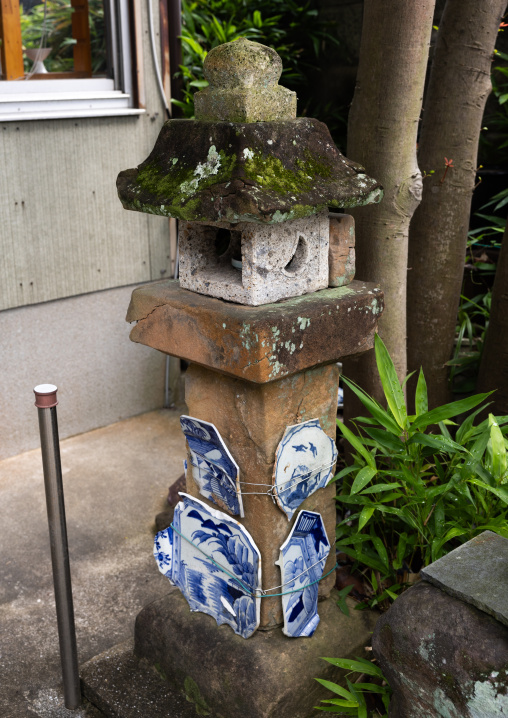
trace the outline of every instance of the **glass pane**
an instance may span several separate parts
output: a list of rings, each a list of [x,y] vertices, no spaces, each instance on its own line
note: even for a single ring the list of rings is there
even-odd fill
[[[21,0],[20,10],[24,65],[25,72],[30,74],[74,72],[73,50],[76,40],[73,36],[72,27],[72,15],[75,11],[71,4],[71,0],[47,0],[41,3],[36,0]],[[92,75],[106,75],[106,36],[104,22],[103,0],[88,0],[88,25],[90,32],[90,44],[92,67]]]

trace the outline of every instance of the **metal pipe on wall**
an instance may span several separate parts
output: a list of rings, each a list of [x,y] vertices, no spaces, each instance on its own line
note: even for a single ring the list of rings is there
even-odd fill
[[[50,542],[56,608],[65,703],[66,708],[73,710],[79,707],[81,699],[73,605],[64,500],[56,407],[57,403],[57,387],[50,384],[42,384],[34,388],[38,414]]]

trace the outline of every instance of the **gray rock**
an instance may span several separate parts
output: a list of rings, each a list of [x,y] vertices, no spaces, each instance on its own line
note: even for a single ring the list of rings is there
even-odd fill
[[[508,626],[508,540],[490,531],[485,531],[421,571],[421,577],[452,595],[475,606],[481,610],[493,616],[502,623]]]
[[[494,718],[508,715],[508,628],[496,621],[493,617],[425,582],[421,582],[401,595],[392,606],[379,620],[373,634],[373,653],[394,691],[389,713],[390,718]],[[491,583],[497,579],[492,575]]]

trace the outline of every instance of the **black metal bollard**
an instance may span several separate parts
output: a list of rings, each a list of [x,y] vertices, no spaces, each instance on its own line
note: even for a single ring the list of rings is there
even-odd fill
[[[66,708],[75,709],[79,707],[81,699],[71,582],[63,489],[56,407],[57,403],[57,387],[50,384],[42,384],[34,388],[38,413],[47,509],[56,607],[65,703]]]

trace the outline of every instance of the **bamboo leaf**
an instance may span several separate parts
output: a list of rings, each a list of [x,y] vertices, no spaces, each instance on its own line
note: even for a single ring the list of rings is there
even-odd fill
[[[389,431],[393,434],[397,436],[400,434],[400,428],[391,416],[373,399],[354,383],[345,377],[341,378],[347,386],[354,392],[363,404],[377,421]]]
[[[488,446],[490,456],[491,472],[499,483],[505,477],[507,470],[507,458],[505,445],[503,435],[497,423],[493,414],[489,414],[488,418],[490,427],[490,438]]]
[[[407,417],[407,412],[405,404],[403,391],[396,372],[395,367],[386,347],[377,333],[375,336],[375,350],[377,366],[383,388],[388,405],[397,423],[401,429],[406,429],[408,424]]]
[[[376,469],[375,469],[368,466],[361,469],[358,473],[354,480],[353,484],[350,491],[350,494],[353,495],[361,491],[372,479],[377,473]]]
[[[441,452],[446,451],[456,451],[467,452],[467,449],[454,441],[443,436],[437,435],[431,435],[418,432],[409,439],[407,443],[421,445],[437,449]]]
[[[354,701],[354,697],[349,691],[333,682],[322,679],[316,678],[319,683],[329,690],[347,700]],[[328,660],[327,658],[323,660]]]
[[[416,416],[420,416],[428,412],[428,396],[427,387],[422,367],[420,370],[416,389],[415,398],[415,404]]]
[[[498,488],[490,486],[484,482],[477,479],[471,478],[473,479],[468,479],[469,483],[479,486],[489,492],[495,495],[500,499],[506,504],[508,505],[508,487],[502,486]]]
[[[363,446],[361,439],[354,435],[350,429],[341,422],[337,420],[337,426],[346,439],[353,447],[364,459],[371,468],[376,469],[375,461],[371,453]]]
[[[439,407],[423,414],[416,419],[412,426],[413,429],[423,429],[432,424],[437,424],[441,421],[456,416],[472,409],[485,400],[492,392],[479,394],[454,402]]]
[[[360,531],[368,522],[372,516],[375,510],[375,507],[368,506],[364,506],[360,514],[358,527]]]
[[[372,486],[366,488],[361,491],[361,495],[372,493],[381,493],[397,488],[401,486],[401,484],[396,482],[385,484],[376,484]]]
[[[384,678],[383,674],[380,668],[376,666],[370,661],[356,657],[356,660],[323,657],[322,659],[342,669],[379,677]]]

